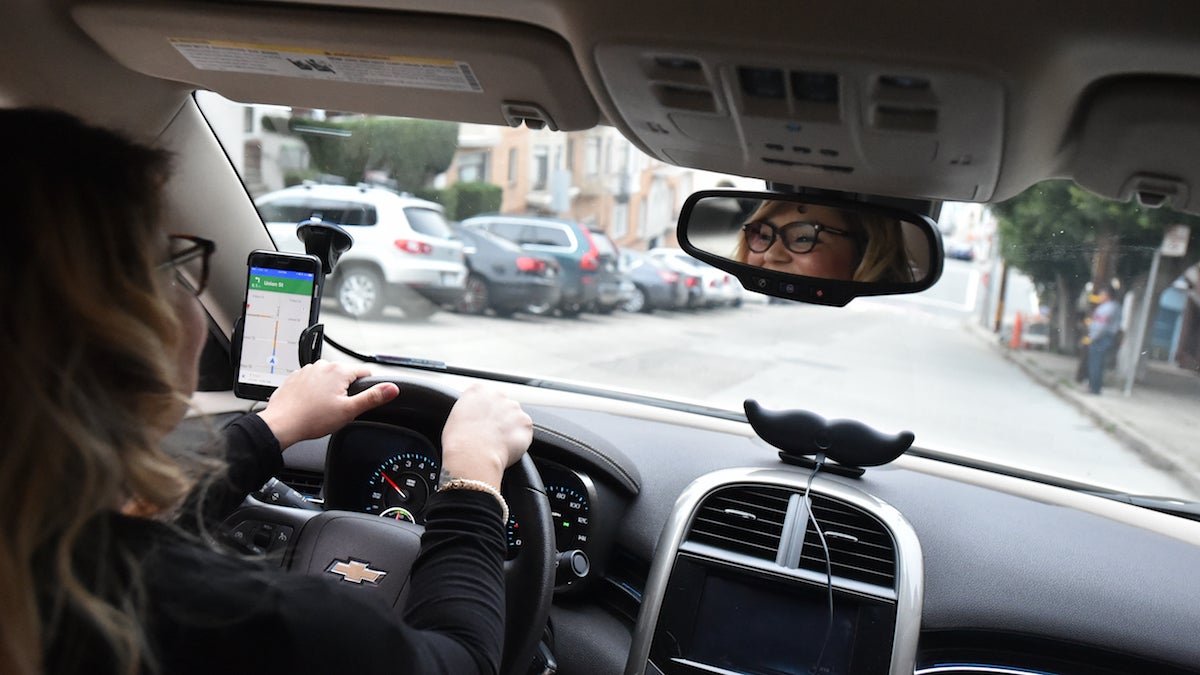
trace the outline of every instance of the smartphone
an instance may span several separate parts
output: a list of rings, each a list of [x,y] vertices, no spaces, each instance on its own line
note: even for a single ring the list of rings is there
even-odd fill
[[[234,392],[238,397],[265,401],[289,375],[301,367],[299,346],[302,331],[318,322],[323,277],[319,259],[311,255],[259,250],[251,253],[249,259],[240,344],[235,346],[238,351],[238,364]]]

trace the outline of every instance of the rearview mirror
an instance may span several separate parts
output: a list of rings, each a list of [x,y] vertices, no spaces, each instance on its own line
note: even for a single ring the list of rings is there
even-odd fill
[[[812,303],[841,306],[858,296],[912,293],[930,288],[941,275],[943,263],[942,239],[932,219],[914,212],[846,199],[775,193],[714,190],[695,193],[684,203],[677,232],[681,247],[689,254],[736,276],[747,290]]]

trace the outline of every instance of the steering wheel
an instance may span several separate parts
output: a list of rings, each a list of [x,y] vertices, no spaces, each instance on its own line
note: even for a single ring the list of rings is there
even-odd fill
[[[284,566],[292,572],[316,575],[335,574],[345,579],[348,592],[377,593],[392,606],[401,606],[407,593],[409,573],[417,557],[424,526],[351,511],[306,511],[262,504],[240,507],[225,523],[236,539],[265,531],[288,532]],[[506,627],[501,675],[526,675],[547,622],[553,591],[556,560],[554,532],[549,504],[541,478],[528,454],[504,473],[502,489],[512,515],[521,525],[522,545],[514,560],[504,562],[506,594]],[[399,385],[401,396],[360,416],[358,420],[401,425],[415,420],[438,439],[458,393],[428,384],[372,376],[354,382],[348,391],[353,395],[383,381]],[[330,441],[329,452],[337,452],[340,430]]]

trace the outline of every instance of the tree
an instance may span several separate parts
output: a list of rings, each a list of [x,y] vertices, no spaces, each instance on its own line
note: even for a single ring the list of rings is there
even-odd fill
[[[451,165],[457,145],[458,123],[383,117],[366,117],[343,120],[321,120],[305,117],[275,118],[264,119],[266,127],[276,131],[293,133],[302,139],[308,148],[313,165],[319,173],[337,176],[352,184],[363,181],[370,172],[379,172],[387,175],[398,189],[411,192],[424,187],[435,177]]]
[[[999,220],[1000,250],[1004,258],[1031,278],[1044,302],[1050,306],[1059,348],[1068,351],[1077,344],[1076,321],[1080,309],[1074,305],[1088,282],[1103,284],[1114,278],[1121,280],[1123,290],[1140,290],[1145,284],[1151,259],[1168,225],[1180,223],[1192,225],[1193,240],[1189,249],[1189,260],[1200,259],[1200,219],[1165,209],[1148,209],[1134,202],[1117,202],[1099,197],[1067,181],[1048,181],[1032,187],[1020,195],[992,207]],[[1188,260],[1164,260],[1158,282],[1148,297],[1156,298],[1159,292],[1183,271]]]

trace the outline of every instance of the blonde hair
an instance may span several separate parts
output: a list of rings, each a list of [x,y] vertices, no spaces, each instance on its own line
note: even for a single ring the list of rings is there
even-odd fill
[[[6,613],[0,625],[0,672],[41,673],[44,653],[64,615],[77,617],[110,648],[115,672],[133,673],[152,665],[135,592],[111,601],[95,589],[137,585],[136,562],[119,556],[115,565],[102,564],[82,578],[75,559],[80,538],[97,516],[134,498],[143,511],[164,511],[178,504],[192,484],[185,470],[158,446],[159,436],[172,426],[187,402],[174,356],[182,338],[180,321],[166,291],[169,280],[160,268],[167,247],[160,227],[160,193],[167,170],[167,155],[57,112],[41,110],[0,110],[0,146],[5,148],[7,168],[0,173],[8,219],[0,279],[0,371],[5,379],[0,439],[0,593]]]
[[[842,216],[855,236],[860,255],[859,260],[851,277],[852,281],[871,282],[907,282],[913,280],[912,266],[906,249],[900,222],[880,215],[842,211]],[[798,202],[768,199],[763,201],[746,222],[768,219]],[[734,259],[740,262],[747,262],[749,253],[744,236],[739,236],[733,254]]]

